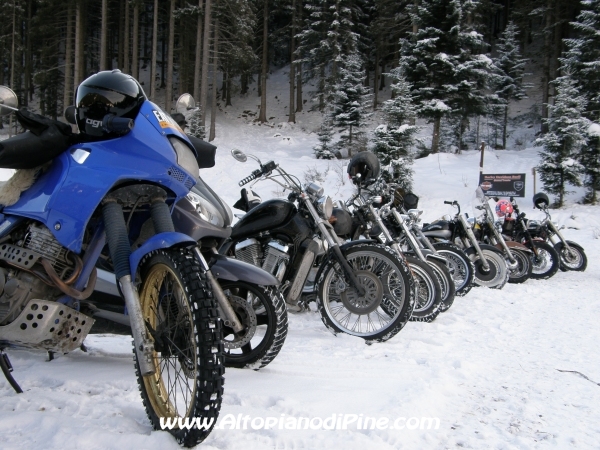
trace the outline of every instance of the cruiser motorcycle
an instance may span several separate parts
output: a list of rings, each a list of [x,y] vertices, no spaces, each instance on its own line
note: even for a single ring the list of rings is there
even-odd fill
[[[432,242],[450,242],[460,246],[472,261],[475,267],[474,280],[475,285],[498,289],[502,289],[508,280],[509,274],[507,265],[502,252],[492,245],[480,244],[473,233],[475,218],[465,218],[461,213],[460,204],[456,201],[444,201],[444,204],[452,205],[458,209],[453,219],[450,215],[445,215],[442,219],[424,225],[422,229],[423,235]]]
[[[509,271],[509,277],[508,282],[513,284],[522,283],[529,279],[532,274],[533,266],[533,252],[527,247],[519,242],[505,240],[501,232],[501,228],[497,227],[494,218],[494,214],[482,190],[479,186],[476,191],[477,198],[480,200],[481,204],[474,207],[484,213],[476,220],[473,228],[474,234],[478,241],[495,246],[504,254]]]
[[[0,114],[16,111],[17,120],[28,131],[0,143],[0,167],[18,169],[16,177],[29,177],[30,186],[8,202],[4,197],[0,220],[0,364],[4,374],[18,393],[21,389],[11,374],[12,367],[4,349],[25,348],[64,353],[80,348],[93,323],[99,307],[88,302],[97,281],[97,263],[101,259],[112,267],[126,306],[133,336],[135,369],[143,403],[153,428],[161,430],[159,417],[217,419],[223,393],[223,323],[219,318],[219,308],[225,311],[225,317],[234,318],[213,272],[229,273],[244,280],[252,272],[240,262],[211,257],[195,238],[174,230],[170,208],[186,195],[197,182],[198,170],[197,152],[188,138],[163,110],[146,99],[138,82],[129,77],[125,84],[136,93],[139,108],[133,119],[107,114],[103,120],[88,119],[90,125],[104,131],[106,138],[85,140],[79,135],[72,135],[70,126],[17,108],[16,96],[7,87],[0,87]],[[181,445],[193,446],[205,439],[212,429],[174,427],[170,432]],[[154,232],[145,234],[142,228],[150,220]],[[94,75],[111,78],[118,70]],[[109,91],[114,102],[119,102],[119,92]],[[206,229],[205,236],[210,237],[212,230]]]
[[[246,162],[249,157],[259,163],[259,168],[239,182],[240,187],[253,182],[249,187],[260,181],[270,180],[290,192],[287,199],[273,199],[261,202],[250,189],[242,188],[240,200],[233,206],[246,212],[233,227],[230,239],[219,249],[221,253],[258,266],[275,275],[281,282],[286,302],[291,309],[302,310],[301,298],[311,271],[314,275],[311,291],[316,294],[317,308],[326,327],[335,334],[341,332],[362,338],[368,341],[386,341],[398,333],[410,318],[414,305],[414,282],[407,264],[388,248],[374,244],[372,239],[342,243],[335,233],[331,221],[333,204],[330,198],[323,195],[323,188],[313,183],[304,185],[272,160],[263,164],[255,155],[247,155],[239,150],[233,150],[232,155],[238,162]]]

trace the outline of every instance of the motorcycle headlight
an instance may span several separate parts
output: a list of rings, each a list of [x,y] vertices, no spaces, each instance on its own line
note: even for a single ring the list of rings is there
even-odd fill
[[[195,156],[193,152],[188,145],[186,145],[183,141],[173,136],[171,136],[168,138],[176,153],[177,159],[177,164],[190,174],[196,179],[199,174],[199,167]]]
[[[323,196],[325,197],[321,197],[317,203],[319,211],[323,214],[324,219],[328,220],[331,216],[333,211],[333,203],[332,199],[328,196]]]
[[[476,219],[472,217],[471,218],[467,218],[467,220],[466,220],[468,225],[472,228],[473,228],[476,222]]]
[[[200,217],[202,219],[214,225],[221,227],[225,225],[224,219],[216,208],[209,202],[199,195],[191,191],[186,196],[188,200],[193,205]]]

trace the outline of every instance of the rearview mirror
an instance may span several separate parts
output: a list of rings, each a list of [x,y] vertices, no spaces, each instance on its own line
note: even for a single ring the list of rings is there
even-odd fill
[[[188,93],[183,93],[178,99],[175,106],[175,110],[179,113],[185,114],[188,111],[196,108],[196,103],[192,95]]]
[[[245,162],[247,161],[247,157],[245,153],[242,151],[238,149],[232,149],[231,152],[231,156],[232,154],[233,158],[240,162]]]
[[[5,86],[0,86],[0,116],[5,116],[13,112],[18,110],[18,98],[16,94],[9,88]]]
[[[75,125],[76,125],[76,107],[72,105],[67,107],[64,112],[64,116],[68,123]]]

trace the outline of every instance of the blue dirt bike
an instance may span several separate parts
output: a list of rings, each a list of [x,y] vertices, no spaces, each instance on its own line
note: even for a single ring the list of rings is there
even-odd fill
[[[153,427],[160,430],[160,418],[195,418],[209,426],[175,427],[170,431],[181,445],[194,446],[208,436],[219,413],[223,391],[223,320],[238,331],[243,328],[213,273],[221,273],[233,280],[249,281],[268,274],[243,263],[210,256],[210,247],[184,233],[175,232],[170,210],[196,183],[199,167],[195,148],[171,117],[147,99],[136,80],[115,70],[92,75],[77,88],[77,107],[70,112],[81,133],[72,136],[69,126],[20,109],[16,112],[17,120],[28,131],[0,143],[0,167],[19,170],[0,190],[0,201],[3,205],[0,215],[0,368],[17,392],[21,391],[11,374],[12,369],[5,348],[26,348],[65,353],[81,347],[98,311],[98,303],[87,302],[96,285],[98,261],[110,266],[115,273],[132,330],[136,373],[144,405]],[[8,88],[0,87],[0,115],[16,111],[16,97]],[[212,229],[203,235],[209,241]]]

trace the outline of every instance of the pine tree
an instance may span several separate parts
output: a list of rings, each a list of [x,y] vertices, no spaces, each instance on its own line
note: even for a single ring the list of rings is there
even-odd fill
[[[494,65],[498,72],[493,82],[495,93],[503,107],[496,109],[501,109],[503,113],[502,124],[502,149],[506,148],[509,102],[512,100],[520,100],[526,97],[523,80],[526,59],[522,59],[519,47],[518,36],[519,32],[513,22],[509,22],[497,45],[498,55],[494,60]]]
[[[365,120],[372,114],[367,111],[370,95],[369,88],[364,86],[364,73],[362,61],[356,51],[340,59],[339,72],[340,81],[333,88],[333,98],[330,115],[333,125],[341,129],[341,131],[348,131],[347,135],[342,136],[342,143],[347,143],[350,157],[352,151],[353,141],[362,134],[361,129],[365,124]]]
[[[578,91],[572,78],[568,74],[558,78],[554,81],[557,92],[554,105],[548,105],[550,116],[545,121],[549,131],[535,143],[545,148],[540,152],[541,163],[538,169],[545,188],[549,193],[559,196],[556,202],[557,207],[562,207],[567,193],[567,185],[581,186],[579,175],[582,169],[581,165],[578,161],[581,149],[585,146],[588,136],[589,120],[582,116],[588,103]]]
[[[439,151],[440,126],[442,118],[448,114],[456,115],[459,119],[457,132],[461,149],[463,145],[462,137],[468,126],[470,117],[484,113],[486,101],[485,89],[490,77],[492,62],[484,53],[486,46],[481,35],[475,28],[476,3],[469,0],[423,0],[415,8],[412,17],[415,23],[415,30],[405,39],[401,39],[401,50],[400,65],[407,80],[412,85],[420,116],[428,119],[434,123],[431,153]]]
[[[411,190],[413,172],[412,168],[413,156],[411,149],[415,142],[415,135],[418,129],[413,123],[416,117],[416,110],[410,91],[411,87],[402,76],[399,69],[395,69],[389,75],[396,81],[392,85],[393,98],[384,102],[382,107],[385,123],[377,127],[374,132],[373,145],[373,151],[385,167],[384,176],[389,181],[393,181],[400,184],[406,189]]]
[[[583,9],[577,17],[577,22],[570,23],[577,32],[578,37],[564,40],[567,50],[561,61],[564,70],[568,70],[576,81],[579,90],[588,102],[584,114],[588,119],[598,122],[600,118],[600,0],[586,0],[582,2]],[[600,189],[600,137],[598,132],[594,131],[588,141],[588,145],[584,146],[580,155],[580,162],[583,168],[584,181],[583,182],[587,189],[586,200],[593,203],[597,202],[596,190]],[[598,130],[596,124],[591,130]]]
[[[200,139],[205,139],[206,135],[206,130],[202,123],[202,116],[200,108],[196,108],[196,109],[192,111],[188,119],[188,130],[187,134],[191,135]]]
[[[334,148],[331,143],[333,139],[333,128],[329,117],[325,116],[321,125],[321,127],[317,134],[318,136],[319,144],[314,147],[315,155],[317,159],[334,159]]]

